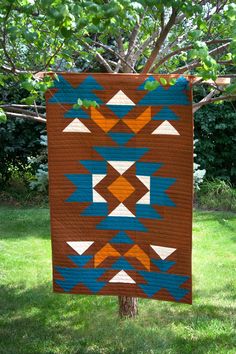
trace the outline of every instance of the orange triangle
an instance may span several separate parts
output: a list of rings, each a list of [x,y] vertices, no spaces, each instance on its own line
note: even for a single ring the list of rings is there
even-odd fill
[[[129,119],[127,118],[123,119],[123,121],[134,133],[138,133],[151,119],[151,107],[148,107],[144,112],[135,119]]]
[[[106,133],[110,131],[114,125],[118,123],[119,119],[110,118],[110,119],[107,118],[102,115],[96,108],[92,107],[91,108],[91,119]]]
[[[150,259],[147,255],[138,245],[134,245],[128,252],[126,252],[124,256],[130,257],[134,257],[138,259],[149,271],[150,269]]]
[[[94,267],[96,267],[106,259],[107,257],[111,256],[115,257],[119,257],[120,255],[120,253],[108,243],[96,253],[94,259]]]

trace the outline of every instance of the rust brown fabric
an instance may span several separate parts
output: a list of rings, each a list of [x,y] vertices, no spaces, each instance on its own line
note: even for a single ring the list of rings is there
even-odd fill
[[[116,74],[67,74],[59,74],[53,88],[47,94],[47,119],[49,162],[50,197],[54,291],[65,293],[108,295],[122,295],[191,303],[191,241],[192,219],[193,136],[191,77],[163,76],[168,84],[161,84],[152,91],[147,90],[147,81],[160,81],[160,75]],[[94,106],[72,108],[78,99],[92,101]],[[173,77],[178,80],[172,82]]]

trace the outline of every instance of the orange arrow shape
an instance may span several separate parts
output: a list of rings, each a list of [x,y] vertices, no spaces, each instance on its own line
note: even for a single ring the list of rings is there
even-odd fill
[[[94,266],[96,267],[101,263],[108,257],[111,256],[115,257],[119,257],[120,255],[120,253],[108,243],[106,245],[97,252],[94,258]]]
[[[118,123],[119,119],[110,118],[110,119],[107,118],[102,115],[96,108],[92,107],[91,108],[91,119],[106,133],[110,131],[114,125]]]
[[[134,257],[138,259],[149,271],[150,269],[150,259],[147,255],[138,245],[134,245],[130,250],[126,252],[124,256],[130,257]]]
[[[151,119],[151,107],[148,107],[144,112],[135,119],[129,119],[127,118],[123,119],[123,121],[134,133],[138,133]]]

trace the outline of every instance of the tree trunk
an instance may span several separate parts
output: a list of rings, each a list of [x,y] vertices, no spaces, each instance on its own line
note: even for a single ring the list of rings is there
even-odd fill
[[[138,313],[138,299],[133,297],[124,296],[120,296],[118,297],[119,305],[119,314],[121,318],[135,318]]]

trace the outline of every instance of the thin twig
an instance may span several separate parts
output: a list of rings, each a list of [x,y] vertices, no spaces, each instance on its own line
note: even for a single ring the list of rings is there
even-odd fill
[[[105,49],[116,56],[124,63],[129,66],[130,69],[134,72],[136,72],[134,68],[132,68],[132,67],[129,63],[128,64],[125,60],[120,54],[116,52],[111,48],[107,46],[102,43],[95,41],[93,41],[93,43]]]
[[[4,113],[8,116],[10,116],[18,118],[23,118],[36,121],[43,123],[46,123],[46,119],[38,117],[36,117],[24,114],[10,112],[6,112]]]
[[[100,64],[102,64],[109,73],[113,73],[114,72],[113,70],[105,58],[91,46],[88,43],[84,42],[83,41],[83,45],[88,49],[93,52],[94,52],[95,56],[95,57]]]

